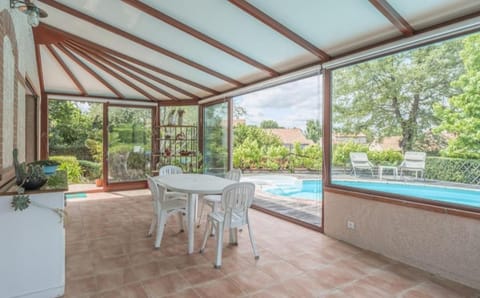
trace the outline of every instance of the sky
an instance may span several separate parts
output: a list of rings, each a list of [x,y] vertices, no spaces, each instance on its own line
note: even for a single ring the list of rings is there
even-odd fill
[[[247,113],[245,119],[247,125],[258,125],[264,120],[274,120],[278,123],[280,127],[291,128],[300,128],[305,131],[306,121],[310,119],[321,120],[322,100],[321,77],[317,76],[299,80],[278,86],[240,96],[234,98],[234,105],[238,105],[244,107]]]

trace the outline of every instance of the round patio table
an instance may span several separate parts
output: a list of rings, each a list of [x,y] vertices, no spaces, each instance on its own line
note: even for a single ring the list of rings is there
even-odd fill
[[[226,186],[236,183],[235,181],[205,174],[178,174],[174,175],[157,176],[153,178],[160,183],[166,186],[167,189],[188,194],[187,207],[187,224],[188,242],[187,251],[189,254],[193,253],[194,247],[194,239],[195,217],[197,201],[197,194],[220,194]]]

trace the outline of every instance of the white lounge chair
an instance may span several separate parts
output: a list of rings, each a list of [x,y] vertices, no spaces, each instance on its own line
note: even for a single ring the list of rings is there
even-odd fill
[[[411,172],[415,172],[415,178],[418,178],[418,173],[420,173],[420,178],[424,178],[425,165],[426,159],[426,154],[425,152],[421,152],[407,151],[404,156],[404,160],[403,161],[399,167],[400,171],[400,175],[403,176],[405,172],[409,171]]]
[[[232,235],[230,238],[231,243],[236,244],[238,237],[237,238],[238,229],[246,225],[248,226],[250,239],[255,259],[259,258],[253,236],[252,228],[249,221],[248,212],[249,208],[253,202],[255,190],[255,184],[248,182],[240,182],[225,187],[222,193],[221,206],[221,210],[209,213],[200,254],[204,252],[209,235],[210,235],[215,227],[216,231],[215,233],[217,242],[216,247],[216,251],[215,268],[220,268],[222,263],[223,235],[224,230],[229,230]]]
[[[357,176],[357,170],[368,170],[370,171],[372,176],[375,174],[373,172],[374,166],[368,159],[368,155],[364,152],[350,152],[350,159],[352,166],[354,176]]]

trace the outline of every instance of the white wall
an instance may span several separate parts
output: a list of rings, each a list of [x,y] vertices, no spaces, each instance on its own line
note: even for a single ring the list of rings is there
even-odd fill
[[[429,211],[420,209],[391,204],[328,192],[325,192],[324,213],[324,230],[325,234],[354,245],[386,256],[445,278],[450,279],[475,288],[480,289],[480,220]],[[347,220],[354,221],[356,230],[347,229]]]

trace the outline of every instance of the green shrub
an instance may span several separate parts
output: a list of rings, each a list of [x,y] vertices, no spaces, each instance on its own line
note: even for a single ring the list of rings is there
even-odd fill
[[[403,156],[401,152],[392,150],[385,150],[383,151],[368,151],[367,155],[368,155],[369,160],[375,165],[381,165],[396,166],[400,164],[403,159]]]
[[[480,160],[436,157],[428,157],[426,161],[425,177],[428,179],[447,181],[470,184],[480,185]]]
[[[82,173],[82,169],[76,157],[74,156],[50,156],[50,159],[56,161],[60,163],[59,170],[65,170],[67,173],[67,175],[69,183],[77,183],[81,181]]]
[[[321,147],[317,144],[313,144],[308,146],[303,149],[303,155],[305,156],[303,159],[303,166],[308,169],[313,170],[321,170],[322,166],[323,155],[323,151]]]
[[[359,144],[351,142],[350,142],[342,144],[338,144],[334,146],[333,155],[333,165],[338,166],[345,166],[349,163],[350,157],[349,158],[350,152],[368,152],[368,146],[363,144]]]
[[[100,163],[93,162],[84,160],[78,160],[79,164],[82,170],[83,176],[89,179],[90,180],[96,179],[101,177],[102,171],[101,173],[102,168]]]
[[[88,147],[88,149],[94,161],[99,162],[99,163],[102,162],[103,150],[102,142],[97,141],[92,139],[87,139],[85,142],[86,147]]]

